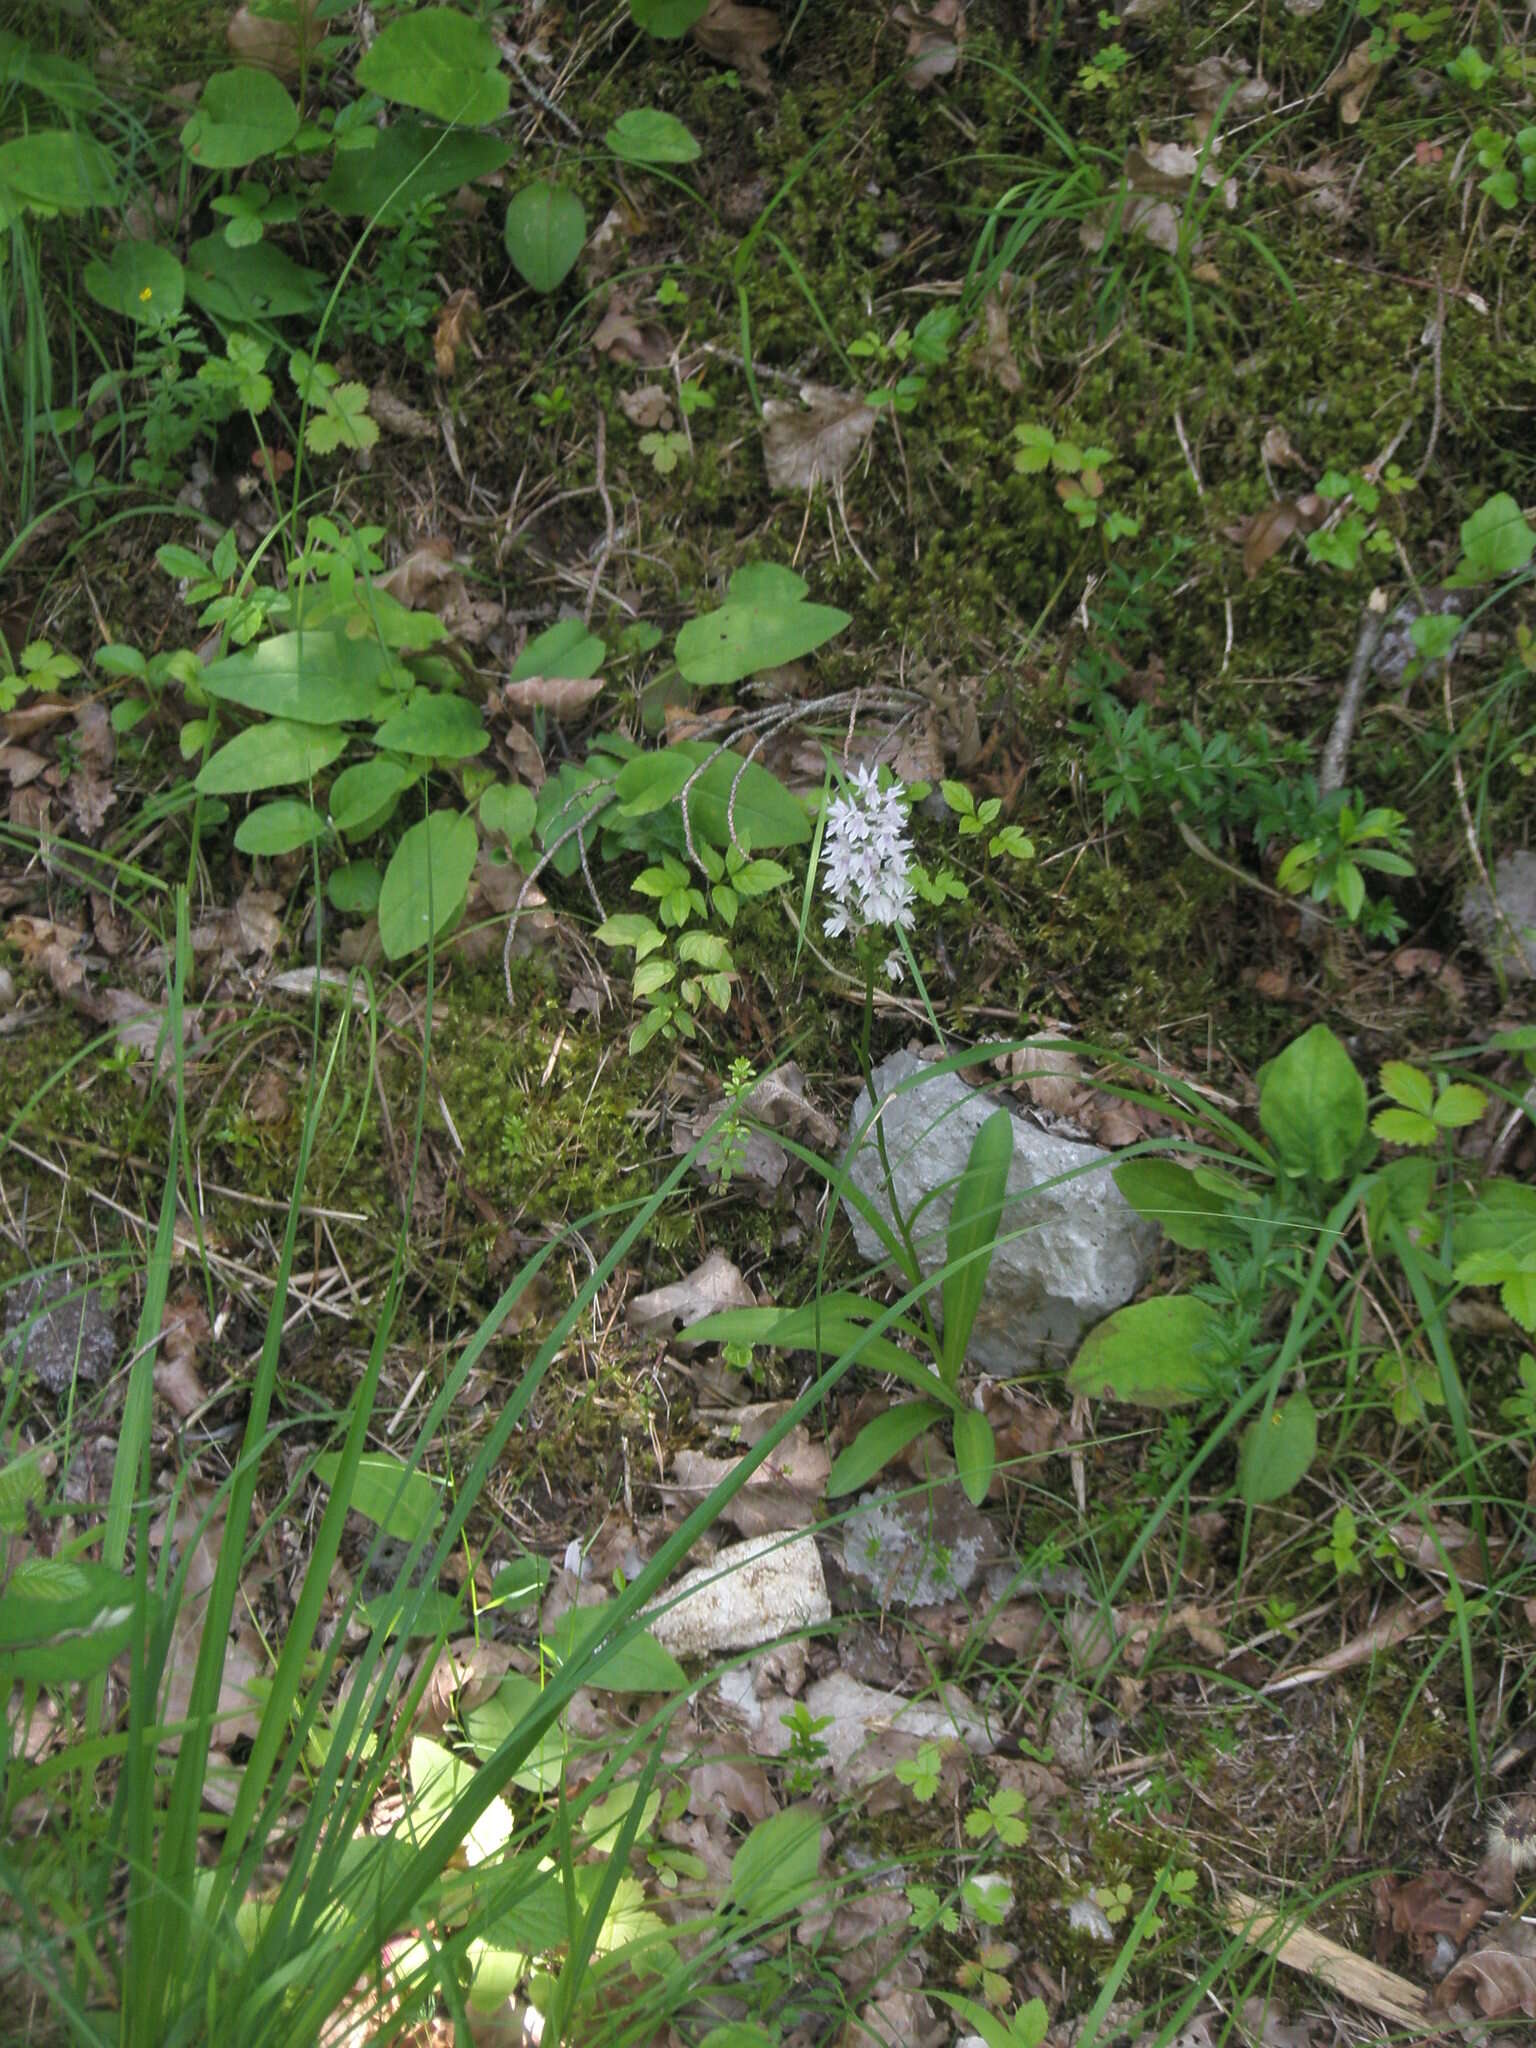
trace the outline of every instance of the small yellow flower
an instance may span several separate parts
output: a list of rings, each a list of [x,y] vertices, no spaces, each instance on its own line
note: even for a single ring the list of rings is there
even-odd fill
[[[147,285],[138,294],[140,303],[148,303],[152,297],[152,288]]]

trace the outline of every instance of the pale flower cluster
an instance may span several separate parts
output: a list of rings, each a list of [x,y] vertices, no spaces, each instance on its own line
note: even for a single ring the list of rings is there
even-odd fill
[[[821,857],[825,888],[835,906],[825,916],[824,929],[829,938],[851,933],[857,937],[872,929],[909,929],[913,921],[914,887],[910,876],[911,850],[906,817],[897,785],[881,791],[875,769],[865,766],[852,771],[849,794],[836,797],[828,807]],[[889,954],[884,969],[893,981],[901,976],[900,952]]]

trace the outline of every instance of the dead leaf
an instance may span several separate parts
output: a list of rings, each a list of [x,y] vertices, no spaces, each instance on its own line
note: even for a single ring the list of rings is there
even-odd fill
[[[800,404],[785,400],[766,400],[763,409],[762,439],[769,485],[775,492],[809,491],[819,482],[837,486],[876,424],[876,413],[857,395],[813,384],[801,386]]]
[[[251,458],[251,468],[269,484],[276,484],[293,471],[295,458],[286,447],[258,447],[253,452]]]
[[[68,996],[83,985],[86,972],[85,961],[77,955],[84,942],[84,934],[77,929],[28,916],[19,916],[6,927],[6,939],[20,951],[24,965],[30,970],[45,973],[57,993]]]
[[[471,345],[470,324],[480,310],[477,295],[471,288],[462,287],[453,292],[445,302],[434,330],[433,342],[434,364],[439,377],[448,378],[454,374],[459,348]]]
[[[684,1335],[688,1325],[727,1308],[758,1308],[757,1300],[736,1265],[717,1248],[696,1268],[680,1280],[631,1298],[626,1311],[631,1327],[644,1334],[666,1333],[683,1352],[695,1348]]]
[[[966,31],[963,0],[939,0],[926,16],[909,5],[898,5],[892,12],[892,21],[908,29],[903,79],[914,92],[922,92],[937,81],[956,72],[962,57]]]
[[[458,1638],[437,1653],[422,1693],[413,1726],[420,1732],[435,1733],[444,1730],[455,1718],[461,1718],[491,1698],[519,1654],[511,1644],[473,1636]]]
[[[1422,1965],[1433,1960],[1440,1936],[1448,1936],[1459,1948],[1486,1913],[1489,1901],[1460,1876],[1447,1870],[1432,1867],[1413,1879],[1397,1885],[1385,1877],[1376,1881],[1375,1902],[1382,1931],[1407,1936],[1412,1942]],[[1384,1948],[1390,1945],[1384,1942],[1379,1945],[1378,1961],[1385,1960]]]
[[[370,388],[369,407],[373,416],[387,433],[408,440],[435,440],[439,431],[437,422],[430,416],[400,398],[382,381]]]
[[[440,588],[460,574],[454,559],[452,542],[446,536],[433,536],[422,542],[379,580],[379,587],[409,609],[435,608],[433,601]]]
[[[665,329],[653,321],[640,321],[632,311],[628,295],[616,289],[610,296],[603,316],[592,336],[592,347],[599,354],[606,354],[615,362],[654,368],[669,362],[673,352],[672,342]]]
[[[836,2038],[836,2048],[934,2048],[949,2036],[948,2022],[935,2018],[932,2006],[920,1990],[899,1988],[886,1994],[851,2018]]]
[[[153,1372],[154,1388],[180,1418],[186,1419],[203,1405],[207,1397],[197,1372],[197,1354],[211,1341],[212,1331],[202,1298],[190,1290],[184,1290],[167,1302],[162,1322],[159,1354]]]
[[[226,41],[230,52],[239,62],[271,71],[286,82],[300,79],[306,54],[319,42],[323,30],[315,18],[317,0],[295,0],[284,12],[287,19],[274,19],[246,5],[240,6],[226,26]]]
[[[1444,2010],[1454,2004],[1459,1994],[1470,1991],[1480,2012],[1487,2018],[1504,2018],[1519,2013],[1536,2021],[1536,1958],[1499,1947],[1492,1947],[1463,1958],[1452,1967],[1434,1994],[1434,2003]]]
[[[1321,89],[1322,95],[1338,98],[1340,119],[1345,126],[1353,126],[1360,120],[1365,104],[1385,68],[1385,60],[1373,62],[1371,41],[1367,39],[1356,45],[1327,78]]]
[[[1132,193],[1121,201],[1110,204],[1118,209],[1118,222],[1121,232],[1138,234],[1153,246],[1173,256],[1179,252],[1180,214],[1170,201]],[[1107,213],[1098,218],[1085,220],[1079,230],[1080,245],[1089,252],[1094,254],[1104,246],[1108,234]]]
[[[815,1525],[830,1469],[830,1458],[823,1444],[812,1441],[803,1427],[791,1431],[784,1441],[749,1477],[721,1514],[746,1538]],[[685,1448],[674,1453],[669,1466],[668,1488],[683,1505],[693,1506],[734,1473],[740,1459],[715,1457]]]
[[[1267,562],[1294,536],[1313,531],[1327,514],[1326,502],[1312,492],[1299,498],[1273,500],[1249,518],[1225,529],[1226,537],[1242,545],[1245,574],[1249,580],[1255,579]]]
[[[1266,461],[1278,467],[1308,467],[1304,459],[1296,450],[1284,425],[1276,423],[1267,430],[1261,442],[1261,454]]]
[[[1210,154],[1178,143],[1168,142],[1128,150],[1124,162],[1124,173],[1132,192],[1161,196],[1184,196],[1198,173],[1202,186],[1212,189],[1220,187],[1224,207],[1229,211],[1235,210],[1238,196],[1235,181],[1229,177],[1223,182],[1220,170]]]
[[[540,707],[559,718],[570,717],[593,701],[605,685],[602,677],[578,678],[533,676],[503,685],[503,699],[509,708],[518,711]]]
[[[719,63],[735,68],[751,91],[766,96],[772,92],[771,78],[763,57],[780,41],[781,27],[777,14],[766,8],[739,5],[736,0],[710,0],[705,15],[691,27],[692,38],[705,53]]]
[[[7,777],[13,788],[22,788],[44,774],[52,764],[49,757],[18,745],[0,745],[0,773]]]
[[[173,1526],[163,1514],[152,1527],[151,1536],[159,1549],[170,1548],[173,1561],[186,1556],[185,1582],[174,1625],[158,1718],[172,1730],[161,1739],[163,1748],[176,1752],[182,1739],[178,1724],[185,1723],[206,1617],[208,1600],[225,1534],[224,1512],[195,1490],[186,1492]],[[251,1684],[266,1667],[260,1637],[242,1620],[226,1644],[212,1745],[224,1751],[240,1737],[255,1738],[262,1704]]]
[[[985,339],[979,353],[983,366],[1004,391],[1014,395],[1023,388],[1023,379],[1012,347],[1008,311],[998,291],[993,291],[984,302]]]
[[[670,428],[674,420],[668,391],[660,385],[646,384],[635,390],[619,393],[619,404],[626,417],[634,425],[643,429]]]
[[[785,1134],[827,1153],[837,1149],[841,1132],[835,1121],[807,1098],[805,1078],[797,1062],[787,1060],[758,1079],[746,1101],[747,1113]]]
[[[777,1811],[779,1806],[766,1772],[759,1765],[732,1756],[710,1757],[687,1772],[688,1812],[701,1817],[716,1815],[726,1819],[742,1818],[755,1825]]]
[[[1225,103],[1224,120],[1255,111],[1266,103],[1272,95],[1272,88],[1244,59],[1214,55],[1202,59],[1196,65],[1175,67],[1175,77],[1183,88],[1187,102],[1198,116],[1204,117],[1204,124],[1196,122],[1201,134]]]

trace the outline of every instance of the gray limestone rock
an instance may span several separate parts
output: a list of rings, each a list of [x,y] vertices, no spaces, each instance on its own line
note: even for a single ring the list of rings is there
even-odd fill
[[[1461,918],[1469,936],[1490,961],[1514,984],[1536,978],[1536,852],[1522,850],[1507,854],[1497,861],[1492,877],[1495,897],[1504,917],[1500,919],[1486,889],[1479,884],[1470,889],[1463,900]]]
[[[0,1349],[6,1367],[21,1366],[54,1395],[66,1393],[77,1373],[80,1381],[95,1384],[109,1375],[117,1361],[117,1345],[112,1312],[103,1291],[69,1269],[29,1274],[13,1287],[6,1311],[7,1338]]]
[[[1132,1211],[1110,1178],[1111,1152],[1052,1134],[1015,1113],[1014,1154],[1001,1230],[969,1348],[970,1360],[988,1371],[1011,1374],[1046,1360],[1066,1366],[1084,1330],[1133,1297],[1149,1275],[1161,1232]],[[912,1232],[924,1273],[941,1270],[953,1192],[977,1132],[997,1104],[952,1073],[941,1073],[901,1093],[892,1092],[929,1064],[906,1051],[884,1060],[873,1075],[898,1204],[909,1219],[932,1191],[945,1188],[922,1208]],[[853,1183],[889,1221],[891,1213],[879,1153],[871,1130],[851,1159]],[[845,1202],[860,1250],[873,1263],[886,1256],[873,1230]],[[871,1112],[867,1089],[853,1107],[849,1145]],[[937,1319],[940,1299],[935,1289],[929,1304]]]

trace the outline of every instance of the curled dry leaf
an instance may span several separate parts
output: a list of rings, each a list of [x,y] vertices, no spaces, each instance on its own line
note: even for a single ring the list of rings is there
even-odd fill
[[[1454,1964],[1434,1994],[1435,2005],[1448,2010],[1460,1997],[1470,1994],[1482,2014],[1488,2018],[1507,2018],[1519,2013],[1536,2021],[1536,1958],[1500,1947],[1489,1947]]]
[[[633,391],[624,392],[619,395],[620,408],[631,423],[643,429],[670,428],[674,419],[668,392],[660,385],[646,384]]]
[[[1272,88],[1245,60],[1213,54],[1192,66],[1175,67],[1175,77],[1183,88],[1187,104],[1208,123],[1226,103],[1225,119],[1255,111],[1264,105],[1272,95]]]
[[[736,0],[710,0],[704,16],[690,29],[694,41],[711,59],[736,69],[750,90],[765,96],[772,92],[771,78],[763,58],[781,39],[781,25],[777,14],[763,7],[739,5]]]
[[[1212,190],[1220,186],[1223,205],[1228,212],[1236,208],[1238,195],[1235,180],[1228,178],[1224,181],[1211,155],[1189,146],[1168,142],[1128,150],[1124,162],[1125,177],[1133,192],[1158,196],[1184,195],[1198,173],[1202,185]]]
[[[1327,514],[1327,503],[1315,494],[1308,493],[1298,499],[1275,499],[1250,518],[1225,529],[1227,537],[1242,545],[1245,574],[1250,581],[1257,576],[1268,561],[1294,536],[1313,531]]]
[[[760,1765],[729,1755],[708,1758],[687,1772],[688,1800],[687,1811],[704,1818],[715,1814],[727,1819],[742,1818],[755,1825],[778,1810],[778,1803],[767,1775]]]
[[[746,1538],[792,1529],[809,1528],[815,1523],[830,1469],[830,1458],[824,1446],[811,1440],[804,1428],[797,1428],[749,1477],[721,1514]],[[669,1470],[669,1487],[682,1504],[692,1507],[735,1471],[739,1459],[714,1457],[684,1448],[673,1455]]]
[[[717,1312],[736,1307],[756,1308],[759,1304],[737,1266],[719,1249],[712,1251],[698,1267],[678,1281],[633,1297],[626,1308],[630,1326],[643,1334],[663,1334],[676,1340],[678,1350],[692,1349],[685,1336],[687,1326]]]
[[[1431,1961],[1442,1934],[1460,1946],[1481,1920],[1490,1901],[1457,1874],[1444,1869],[1430,1868],[1414,1879],[1395,1885],[1386,1877],[1376,1881],[1375,1901],[1381,1928],[1410,1938],[1422,1963]]]
[[[764,403],[762,431],[765,462],[770,487],[777,492],[810,491],[818,482],[837,486],[876,424],[876,413],[857,395],[809,383],[801,388],[801,403],[772,399]]]
[[[463,1636],[436,1653],[413,1724],[417,1731],[432,1734],[445,1729],[450,1722],[473,1711],[492,1696],[519,1654],[512,1644]]]
[[[31,971],[44,973],[57,993],[67,996],[83,986],[87,963],[78,955],[84,942],[84,933],[72,927],[24,915],[13,919],[6,929],[6,939],[19,950],[24,964]]]
[[[841,1133],[835,1121],[807,1098],[804,1074],[796,1061],[786,1061],[759,1079],[748,1098],[746,1106],[749,1113],[775,1129],[825,1152],[831,1152],[838,1146]]]
[[[503,685],[503,699],[509,709],[517,711],[541,708],[560,718],[570,717],[593,701],[603,688],[603,677],[581,678],[531,676]]]
[[[184,1289],[168,1302],[163,1317],[159,1354],[153,1373],[154,1389],[183,1420],[202,1406],[206,1398],[197,1370],[198,1355],[211,1340],[211,1328],[204,1305],[194,1292]]]
[[[247,5],[240,6],[226,26],[226,42],[231,54],[240,63],[268,70],[288,82],[300,78],[305,57],[319,41],[323,30],[315,17],[317,0],[293,0],[283,11],[286,19],[275,19]]]
[[[399,398],[383,381],[372,386],[369,395],[369,409],[383,431],[399,438],[415,440],[435,439],[438,433],[437,424],[431,417]]]
[[[669,334],[656,321],[640,321],[631,308],[628,295],[616,290],[610,296],[603,316],[592,336],[592,347],[596,353],[609,355],[613,361],[648,368],[658,367],[670,360],[673,348]]]
[[[1261,442],[1261,453],[1265,461],[1277,467],[1307,467],[1304,458],[1295,450],[1285,425],[1276,423],[1267,430]]]
[[[434,363],[438,375],[444,379],[453,375],[459,349],[471,343],[470,324],[480,310],[477,295],[471,288],[462,287],[450,294],[439,315],[433,334]]]
[[[1371,43],[1369,38],[1356,46],[1326,79],[1321,89],[1324,96],[1338,98],[1340,119],[1345,126],[1353,126],[1359,122],[1366,102],[1385,67],[1385,61],[1373,62]]]
[[[898,5],[892,12],[892,21],[908,30],[904,80],[913,91],[920,92],[956,71],[961,61],[966,33],[964,0],[939,0],[926,15],[909,5]]]

